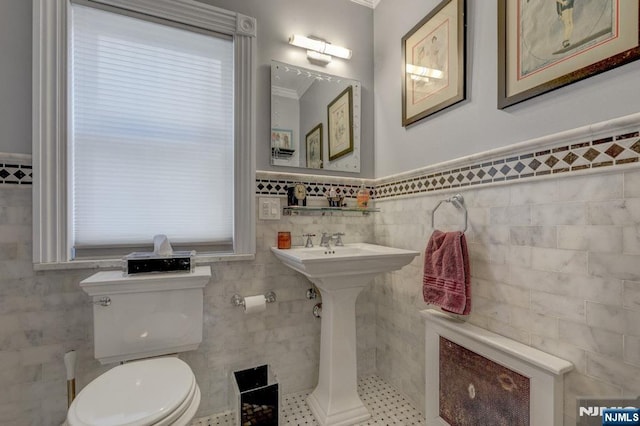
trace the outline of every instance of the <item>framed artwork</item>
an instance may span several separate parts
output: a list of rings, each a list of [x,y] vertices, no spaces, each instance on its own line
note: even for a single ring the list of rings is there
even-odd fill
[[[306,134],[306,167],[318,169],[323,168],[322,158],[323,160],[322,146],[323,136],[322,127],[322,123],[320,123]]]
[[[271,135],[271,145],[272,149],[276,149],[293,150],[292,130],[280,129],[272,128]]]
[[[640,13],[638,0],[570,0],[540,1],[520,0],[516,1],[498,0],[498,108],[503,108],[638,59],[640,55],[639,31]]]
[[[402,56],[403,60],[402,85],[402,126],[407,126],[455,104],[465,99],[466,82],[465,57],[466,44],[465,37],[465,0],[444,0],[402,38]]]
[[[332,161],[341,157],[353,151],[353,129],[352,125],[353,109],[353,91],[352,86],[349,86],[334,99],[327,107],[328,113],[328,146],[329,160]]]

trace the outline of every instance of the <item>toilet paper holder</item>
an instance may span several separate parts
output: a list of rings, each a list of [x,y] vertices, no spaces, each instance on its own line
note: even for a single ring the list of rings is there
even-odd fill
[[[232,305],[237,307],[240,306],[245,306],[245,301],[244,297],[243,297],[238,294],[234,294],[231,299],[231,301]],[[270,291],[265,294],[264,295],[266,303],[272,303],[277,301],[275,292],[271,291]]]

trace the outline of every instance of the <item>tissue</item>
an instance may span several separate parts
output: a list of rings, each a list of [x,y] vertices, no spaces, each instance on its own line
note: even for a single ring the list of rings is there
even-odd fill
[[[154,249],[154,254],[160,256],[170,256],[173,254],[173,250],[167,236],[163,234],[158,234],[153,237]]]

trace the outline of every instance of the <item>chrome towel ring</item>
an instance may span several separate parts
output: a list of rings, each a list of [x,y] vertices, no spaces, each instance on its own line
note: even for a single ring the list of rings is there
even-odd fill
[[[467,210],[464,204],[464,199],[461,194],[457,194],[449,198],[439,201],[438,203],[432,211],[431,224],[432,228],[434,228],[434,224],[435,212],[440,206],[443,202],[449,202],[453,204],[457,208],[463,210],[464,216],[464,226],[462,232],[466,232],[467,228],[468,220],[467,222],[468,217]]]

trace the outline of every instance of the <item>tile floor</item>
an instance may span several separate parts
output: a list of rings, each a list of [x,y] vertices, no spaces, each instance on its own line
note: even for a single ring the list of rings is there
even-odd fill
[[[425,426],[424,415],[396,390],[376,375],[359,380],[358,391],[363,402],[371,412],[372,417],[367,421],[358,425],[383,425],[388,426],[392,425],[405,426]],[[309,392],[301,392],[287,395],[282,398],[282,418],[284,426],[299,426],[303,425],[314,426],[318,425],[305,402]],[[204,418],[195,419],[191,426],[209,426],[226,425],[231,426],[235,425],[233,412],[227,412]]]

